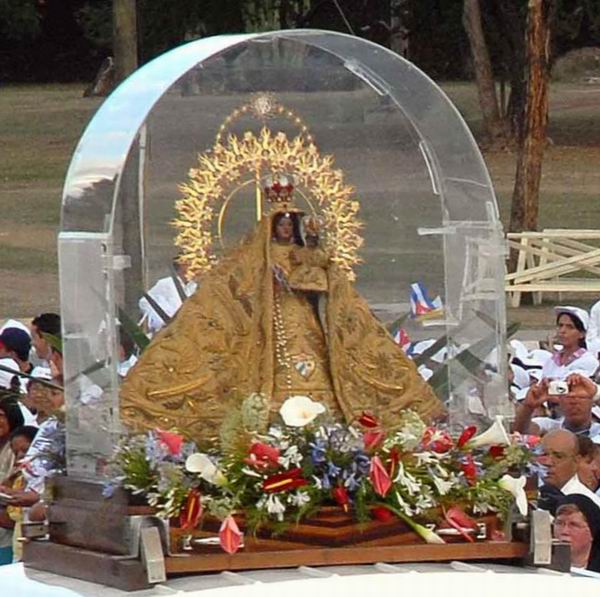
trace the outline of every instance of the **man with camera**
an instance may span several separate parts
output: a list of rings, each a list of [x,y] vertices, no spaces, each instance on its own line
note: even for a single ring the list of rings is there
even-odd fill
[[[539,435],[543,435],[554,429],[565,429],[575,434],[592,438],[596,436],[600,437],[600,423],[594,422],[592,416],[592,409],[596,392],[596,384],[588,378],[578,373],[572,373],[565,381],[543,379],[537,384],[531,386],[525,398],[517,408],[513,429],[518,432]],[[556,409],[559,417],[543,416],[544,404],[551,410]]]

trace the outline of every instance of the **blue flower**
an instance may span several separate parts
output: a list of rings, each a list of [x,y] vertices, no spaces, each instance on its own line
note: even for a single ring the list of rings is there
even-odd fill
[[[326,462],[326,448],[324,440],[316,440],[315,442],[310,444],[311,448],[311,457],[313,464],[317,465]]]
[[[102,496],[107,499],[112,497],[117,487],[117,484],[112,481],[107,481],[103,483]]]
[[[329,461],[327,464],[327,475],[331,477],[338,477],[342,469],[338,466],[333,463],[333,462]]]

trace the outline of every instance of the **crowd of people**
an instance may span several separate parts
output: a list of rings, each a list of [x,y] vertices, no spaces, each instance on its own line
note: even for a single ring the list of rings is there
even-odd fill
[[[572,567],[600,572],[600,405],[600,387],[596,384],[599,367],[598,351],[600,340],[587,311],[578,307],[563,306],[555,308],[557,336],[546,348],[526,348],[522,342],[512,341],[509,348],[509,394],[516,407],[512,432],[541,436],[538,464],[544,474],[540,477],[537,507],[548,510],[554,518],[554,538],[570,543]],[[44,313],[33,319],[28,326],[16,320],[8,320],[0,330],[0,565],[20,560],[22,554],[21,524],[26,521],[44,521],[46,514],[46,480],[64,467],[65,443],[63,372],[60,316],[54,313]],[[163,317],[152,311],[154,303],[169,318],[174,316],[186,295],[194,290],[185,283],[185,272],[177,271],[176,275],[182,275],[180,289],[173,277],[164,279],[139,305],[148,331],[155,333],[165,322]],[[119,372],[123,377],[135,362],[135,345],[124,336],[121,341]],[[438,362],[443,362],[445,355],[433,355]],[[421,351],[405,347],[413,356]],[[600,317],[600,307],[595,314]]]
[[[540,473],[537,506],[549,511],[554,518],[554,538],[571,543],[572,567],[600,572],[600,385],[600,300],[589,311],[575,306],[558,306],[554,308],[556,331],[547,341],[527,343],[512,339],[508,344],[508,395],[514,406],[513,432],[540,437],[538,462]],[[435,344],[435,338],[411,342],[406,333],[401,330],[395,338],[409,356],[417,359]],[[420,358],[418,371],[428,380],[451,357],[447,346],[424,361]],[[498,352],[494,350],[481,374],[485,376],[498,369],[493,365]],[[463,347],[455,347],[451,352],[459,353]]]
[[[44,521],[46,512],[44,500],[45,486],[48,476],[57,471],[64,461],[65,433],[62,411],[64,406],[60,315],[53,313],[44,313],[33,319],[29,327],[16,320],[8,320],[0,331],[0,504],[0,565],[20,560],[22,552],[21,525],[24,521]]]

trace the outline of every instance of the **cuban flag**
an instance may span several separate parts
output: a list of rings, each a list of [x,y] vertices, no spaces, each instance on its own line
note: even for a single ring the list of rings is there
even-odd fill
[[[401,327],[400,327],[393,338],[396,342],[402,349],[406,354],[410,354],[411,345],[412,343],[406,331]]]
[[[441,299],[438,295],[433,301],[429,296],[427,289],[421,282],[411,284],[410,298],[411,314],[412,319],[421,319],[438,317],[442,315],[443,307]]]

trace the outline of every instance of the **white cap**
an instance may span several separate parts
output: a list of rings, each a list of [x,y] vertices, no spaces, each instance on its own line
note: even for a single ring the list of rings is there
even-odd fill
[[[22,330],[26,332],[30,337],[31,335],[30,329],[24,324],[20,321],[13,319],[7,319],[0,329],[0,333],[4,331],[7,328],[17,328]]]
[[[518,357],[517,357],[521,364],[528,370],[537,368],[542,369],[546,362],[552,357],[552,353],[549,351],[541,349],[535,349],[531,351]]]
[[[7,357],[0,359],[0,364],[4,367],[9,368],[15,372],[13,373],[4,370],[0,370],[0,388],[4,388],[9,389],[13,378],[20,373],[20,369],[18,363],[11,358]]]
[[[521,401],[526,397],[527,393],[529,390],[528,386],[527,388],[522,388],[513,390],[513,394],[516,401],[520,402]]]
[[[523,368],[518,365],[514,364],[509,364],[514,376],[513,379],[513,383],[520,388],[528,388],[531,384],[531,380],[528,372]]]
[[[52,374],[50,369],[46,367],[42,366],[35,366],[30,373],[31,377],[47,380],[52,380]]]
[[[507,351],[510,356],[518,358],[522,360],[527,357],[529,352],[526,346],[520,341],[515,339],[511,339],[507,348]]]
[[[571,306],[555,306],[554,309],[558,316],[563,313],[568,313],[576,317],[582,324],[585,332],[587,332],[589,325],[589,315],[587,311],[583,309],[577,307]]]
[[[537,382],[541,381],[542,377],[543,370],[540,368],[533,368],[528,370],[528,373],[531,378],[536,382]]]

